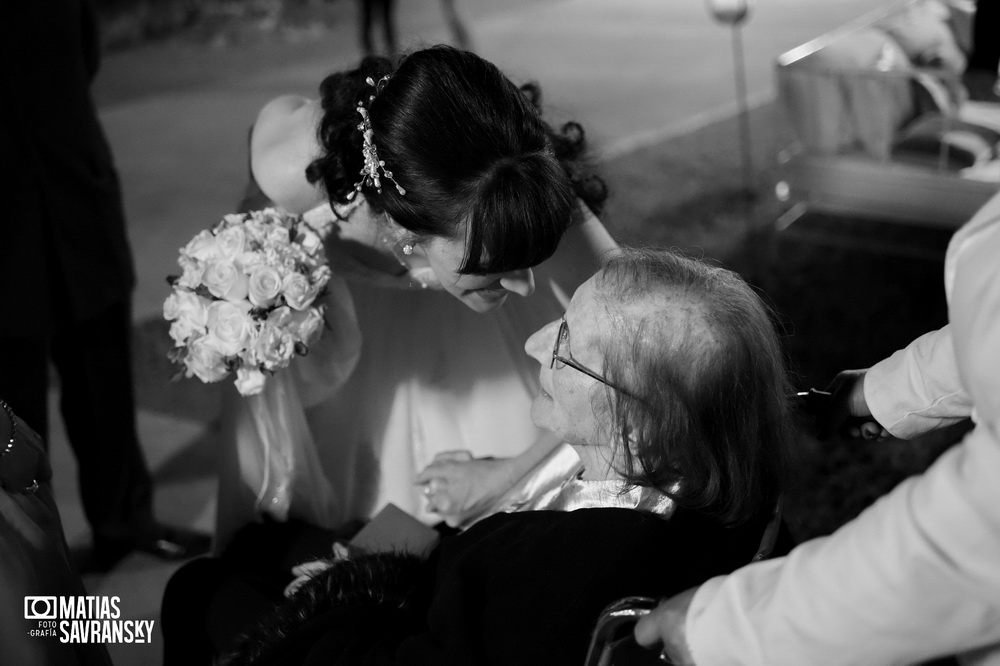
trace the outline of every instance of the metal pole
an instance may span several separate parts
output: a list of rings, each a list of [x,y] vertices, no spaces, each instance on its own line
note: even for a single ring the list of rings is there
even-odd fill
[[[732,29],[732,38],[736,89],[739,121],[740,125],[744,195],[748,208],[754,196],[752,153],[746,78],[741,30],[739,23],[734,23]],[[749,213],[746,223],[750,226]]]

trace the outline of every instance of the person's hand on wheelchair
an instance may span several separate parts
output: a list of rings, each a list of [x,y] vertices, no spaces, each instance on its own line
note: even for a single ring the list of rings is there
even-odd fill
[[[825,440],[832,436],[838,436],[869,441],[882,441],[892,435],[876,421],[866,401],[864,390],[865,369],[842,370],[824,390],[831,396],[817,414],[818,439]]]
[[[695,587],[661,601],[655,609],[639,619],[634,628],[634,637],[640,646],[660,649],[660,661],[671,666],[696,666],[687,641],[685,622],[689,607],[698,588]]]

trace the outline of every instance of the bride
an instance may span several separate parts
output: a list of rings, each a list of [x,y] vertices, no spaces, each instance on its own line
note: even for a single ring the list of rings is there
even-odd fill
[[[529,407],[539,386],[522,346],[530,333],[560,315],[575,289],[599,268],[601,255],[617,247],[597,218],[606,190],[583,162],[583,129],[570,122],[557,133],[540,118],[537,87],[519,89],[493,65],[471,53],[441,46],[413,52],[396,65],[387,59],[366,58],[357,69],[332,74],[322,82],[320,100],[284,95],[262,108],[251,135],[251,171],[260,195],[250,206],[278,205],[327,232],[327,251],[334,274],[327,297],[326,332],[307,355],[270,379],[261,395],[244,398],[228,393],[224,406],[217,540],[220,549],[238,527],[263,515],[300,518],[328,528],[367,518],[390,502],[429,521],[418,482],[435,484],[436,513],[459,521],[480,512],[555,446],[530,422]]]

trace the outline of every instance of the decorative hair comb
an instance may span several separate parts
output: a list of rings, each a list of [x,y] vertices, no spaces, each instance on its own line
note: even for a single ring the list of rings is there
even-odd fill
[[[385,178],[393,183],[400,195],[405,196],[406,190],[394,179],[391,171],[385,168],[385,162],[379,159],[368,112],[361,100],[357,105],[357,110],[362,119],[356,128],[363,134],[363,153],[364,163],[360,173],[363,177],[355,185],[355,189],[348,195],[348,199],[352,199],[365,185],[372,186],[381,194],[381,177]],[[378,92],[390,77],[386,75],[376,83],[371,77],[366,77],[366,82]],[[375,98],[374,94],[368,97],[369,105]]]

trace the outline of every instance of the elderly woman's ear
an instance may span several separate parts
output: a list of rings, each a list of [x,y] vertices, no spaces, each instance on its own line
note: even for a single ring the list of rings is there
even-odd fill
[[[622,445],[625,445],[633,456],[638,453],[637,442],[634,433],[633,427],[629,424],[626,424],[621,430]]]

